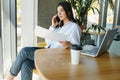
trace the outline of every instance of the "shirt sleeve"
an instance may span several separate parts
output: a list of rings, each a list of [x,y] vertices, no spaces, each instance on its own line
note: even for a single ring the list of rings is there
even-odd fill
[[[75,27],[74,27],[67,39],[67,40],[71,42],[71,44],[79,44],[80,46],[80,38],[82,33],[80,28],[79,27],[79,26]]]

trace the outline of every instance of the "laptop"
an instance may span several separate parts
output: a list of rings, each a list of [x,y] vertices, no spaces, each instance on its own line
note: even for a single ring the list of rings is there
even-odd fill
[[[117,29],[111,29],[113,30],[108,30],[105,34],[101,43],[99,47],[91,45],[87,45],[83,46],[83,49],[81,54],[93,57],[97,57],[105,53],[109,48],[112,42],[117,31]]]

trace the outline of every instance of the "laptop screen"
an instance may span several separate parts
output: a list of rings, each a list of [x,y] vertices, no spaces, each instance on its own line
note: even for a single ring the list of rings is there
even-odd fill
[[[112,42],[117,31],[117,29],[111,29],[113,30],[108,30],[105,34],[105,35],[102,41],[98,50],[97,55],[98,56],[102,54],[109,49]]]

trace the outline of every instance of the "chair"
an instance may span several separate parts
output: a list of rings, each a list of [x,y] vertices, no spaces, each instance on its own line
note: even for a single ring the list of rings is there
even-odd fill
[[[115,28],[118,28],[117,32],[113,41],[109,49],[110,54],[111,53],[115,53],[119,55],[120,55],[120,50],[119,52],[120,48],[120,26],[115,26]]]
[[[38,45],[36,46],[41,47],[45,47],[47,44],[44,42],[40,42],[36,44]]]
[[[109,49],[110,54],[111,53],[114,53],[120,55],[120,41],[114,40],[113,41]]]

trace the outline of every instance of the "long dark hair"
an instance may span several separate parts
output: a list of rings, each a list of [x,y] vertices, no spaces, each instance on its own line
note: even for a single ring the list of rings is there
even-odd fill
[[[60,2],[57,6],[58,8],[58,6],[62,6],[65,11],[66,14],[68,19],[71,21],[76,22],[73,16],[73,13],[72,8],[69,2],[65,1]],[[59,25],[59,26],[63,26],[64,24],[62,20],[60,24]]]

